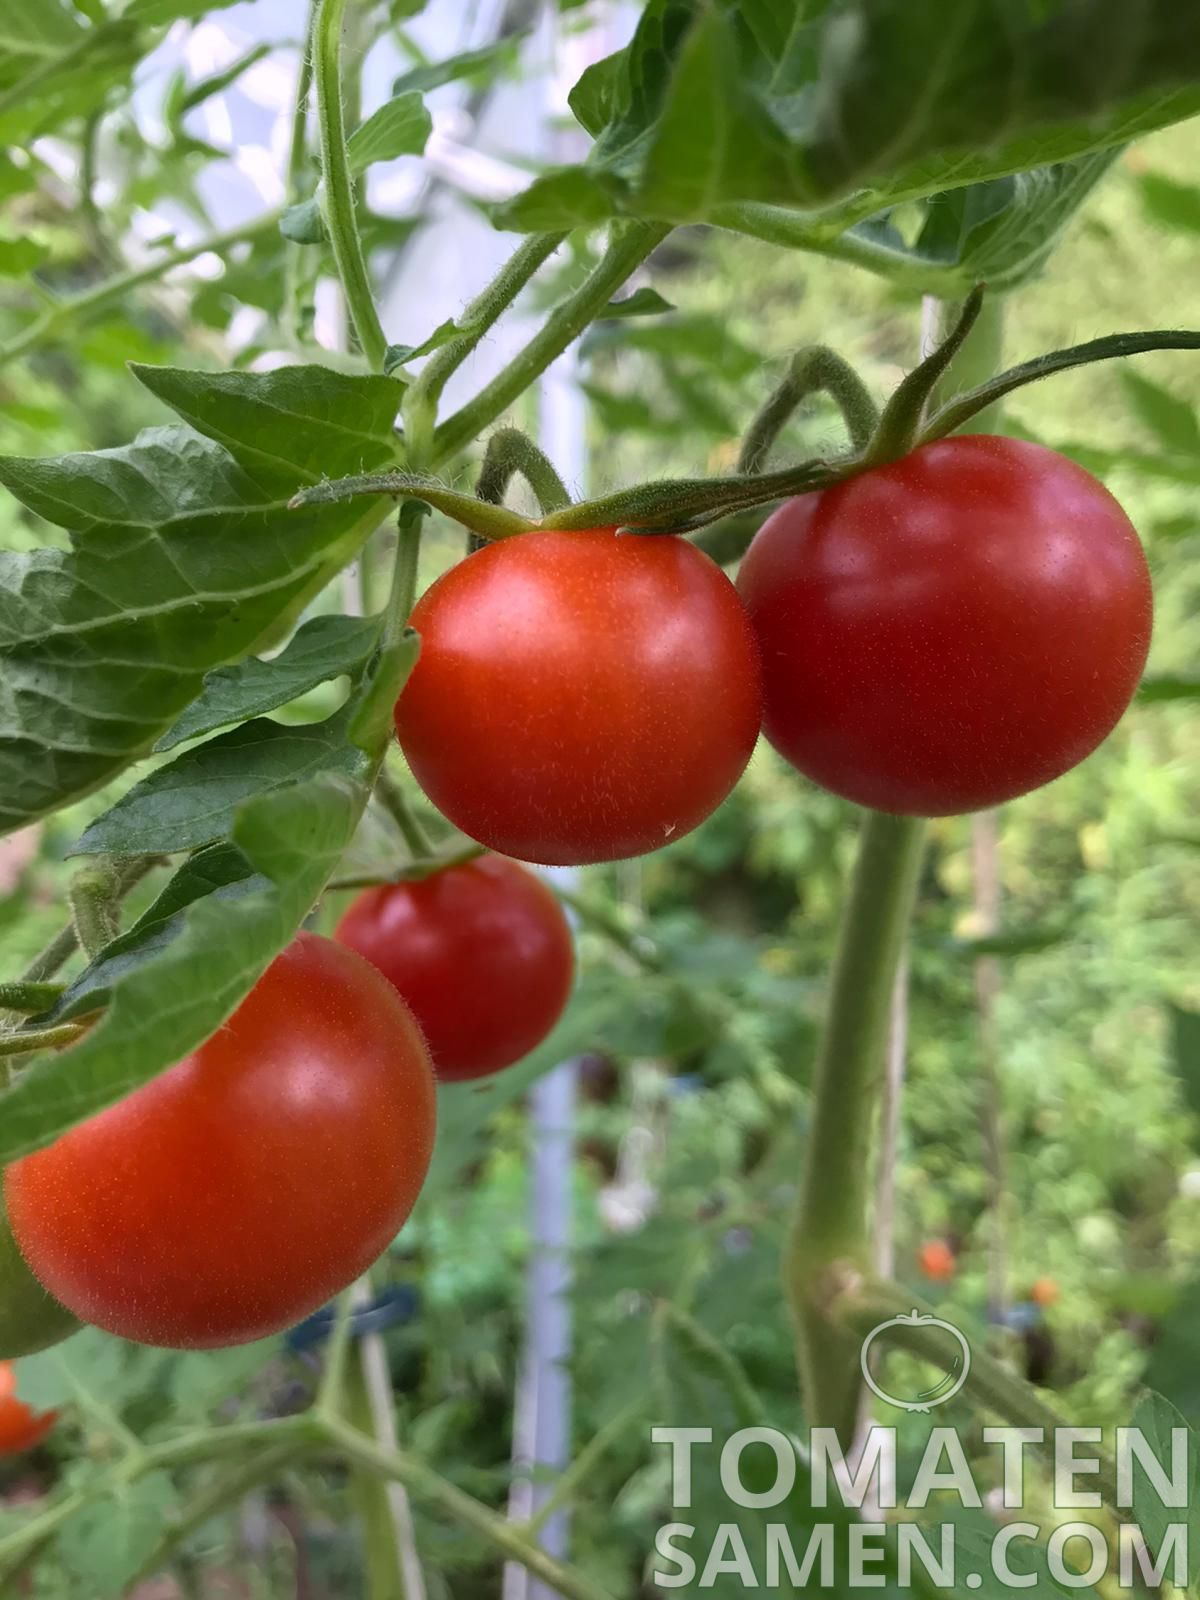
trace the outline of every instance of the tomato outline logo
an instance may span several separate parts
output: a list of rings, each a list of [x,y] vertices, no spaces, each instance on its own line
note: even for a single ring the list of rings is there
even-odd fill
[[[916,1308],[909,1314],[900,1314],[876,1326],[863,1341],[860,1353],[860,1366],[866,1384],[876,1396],[895,1408],[912,1413],[926,1413],[956,1396],[965,1384],[971,1366],[971,1349],[965,1336],[956,1325],[931,1315],[920,1313]],[[940,1382],[911,1400],[898,1398],[884,1390],[876,1381],[870,1369],[869,1354],[873,1342],[889,1328],[919,1325],[942,1328],[958,1342],[961,1352]]]

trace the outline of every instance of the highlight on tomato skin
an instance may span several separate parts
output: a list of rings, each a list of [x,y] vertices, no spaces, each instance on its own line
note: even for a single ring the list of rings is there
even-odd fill
[[[535,531],[489,545],[442,575],[416,604],[411,623],[422,639],[421,653],[395,709],[397,735],[416,779],[437,808],[467,835],[497,853],[537,864],[574,865],[624,859],[656,850],[694,829],[727,797],[744,770],[758,738],[762,712],[761,675],[753,630],[730,579],[707,556],[684,540],[597,529],[577,532]]]
[[[361,957],[331,940],[302,932],[269,968],[223,1027],[185,1060],[6,1170],[5,1199],[15,1238],[32,1270],[62,1304],[83,1320],[135,1342],[185,1349],[222,1347],[266,1337],[299,1321],[357,1278],[392,1241],[416,1201],[431,1157],[436,1115],[435,1083],[425,1044],[411,1014],[388,982]]]
[[[556,895],[536,874],[503,856],[484,855],[417,880],[369,888],[357,897],[340,920],[334,937],[363,956],[386,977],[411,1010],[425,1038],[437,1077],[444,1082],[486,1077],[521,1060],[549,1034],[568,1003],[575,966],[572,931]]]
[[[1137,689],[1151,640],[1152,600],[1148,566],[1135,530],[1106,487],[1073,462],[1040,444],[983,434],[946,438],[827,490],[788,501],[763,523],[743,560],[737,584],[758,635],[764,665],[765,735],[786,760],[816,784],[862,805],[897,814],[942,816],[992,807],[1048,783],[1086,758],[1113,730]]]
[[[17,1396],[18,1379],[14,1363],[0,1360],[0,1455],[18,1454],[32,1449],[45,1438],[58,1420],[58,1412],[53,1410],[42,1413],[36,1412]]]

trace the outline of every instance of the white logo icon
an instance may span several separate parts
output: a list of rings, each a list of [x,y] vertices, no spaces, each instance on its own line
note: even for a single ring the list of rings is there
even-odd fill
[[[861,1347],[860,1362],[864,1381],[875,1395],[893,1407],[909,1412],[924,1413],[954,1397],[963,1387],[970,1369],[971,1351],[965,1336],[955,1325],[930,1315],[924,1315],[915,1310],[910,1314],[902,1314],[879,1325],[868,1334]],[[942,1379],[934,1386],[911,1399],[898,1398],[881,1388],[871,1372],[869,1356],[873,1342],[888,1330],[894,1328],[908,1328],[916,1325],[944,1330],[957,1344],[960,1353],[955,1354]]]

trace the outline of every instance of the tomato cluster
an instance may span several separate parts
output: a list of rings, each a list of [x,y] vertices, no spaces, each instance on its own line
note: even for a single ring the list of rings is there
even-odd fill
[[[220,1032],[177,1066],[7,1170],[3,1192],[13,1234],[33,1275],[11,1337],[37,1339],[41,1287],[64,1332],[74,1316],[132,1339],[180,1348],[230,1344],[275,1332],[311,1312],[366,1269],[408,1217],[426,1173],[435,1130],[435,1080],[475,1079],[512,1065],[547,1037],[566,1004],[574,972],[571,933],[556,896],[518,861],[575,865],[647,853],[695,828],[734,788],[761,730],[795,768],[839,795],[891,812],[936,815],[993,805],[1044,783],[1083,759],[1115,725],[1135,689],[1148,649],[1152,605],[1146,564],[1132,527],[1107,490],[1074,464],[1038,446],[993,436],[952,438],[779,508],[756,535],[735,585],[701,551],[680,538],[622,535],[615,529],[531,533],[486,547],[435,582],[412,615],[423,649],[394,712],[399,742],[426,793],[452,822],[492,853],[360,895],[329,940],[305,932],[278,958]],[[950,1278],[955,1258],[944,1241],[930,1241],[920,1255],[927,1276]]]

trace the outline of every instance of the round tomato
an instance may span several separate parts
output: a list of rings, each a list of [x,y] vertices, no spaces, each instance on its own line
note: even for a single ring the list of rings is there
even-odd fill
[[[21,1254],[2,1206],[0,1206],[0,1357],[8,1359],[37,1352],[62,1341],[80,1327],[79,1320],[63,1306],[59,1305],[32,1273]]]
[[[57,1421],[57,1412],[36,1413],[16,1396],[16,1372],[11,1362],[3,1361],[0,1365],[0,1455],[14,1454],[30,1449],[41,1441]]]
[[[1036,444],[1000,437],[970,435],[925,445],[900,461],[783,505],[763,525],[747,553],[737,582],[759,638],[764,666],[765,732],[786,760],[820,785],[861,804],[894,813],[939,816],[990,807],[1043,785],[1083,760],[1110,732],[1131,700],[1146,659],[1151,631],[1151,588],[1144,554],[1128,518],[1103,485],[1071,461]]]
[[[1037,1278],[1030,1289],[1030,1298],[1032,1302],[1043,1308],[1048,1307],[1056,1303],[1060,1297],[1060,1290],[1056,1280],[1047,1276]]]
[[[439,809],[469,836],[509,857],[550,864],[578,864],[631,857],[654,850],[695,828],[724,800],[744,769],[756,740],[762,711],[759,672],[753,633],[732,584],[707,556],[677,537],[626,535],[602,529],[582,532],[534,532],[490,545],[449,570],[421,599],[411,619],[422,640],[420,658],[395,708],[398,737],[416,778]]]
[[[571,988],[574,964],[572,933],[556,897],[535,875],[511,861],[489,854],[416,881],[370,888],[355,900],[338,925],[335,937],[371,962],[392,984],[411,1009],[424,1034],[438,1078],[445,1080],[473,1079],[498,1071],[523,1057],[548,1034],[563,1011]]]
[[[434,1134],[435,1086],[426,1049],[410,1013],[384,979],[357,955],[330,940],[303,932],[269,969],[225,1025],[193,1055],[6,1171],[5,1196],[13,1231],[30,1268],[54,1295],[82,1319],[131,1340],[177,1348],[221,1347],[263,1337],[297,1322],[357,1277],[386,1247],[410,1212],[427,1170]]]
[[[921,1270],[925,1276],[934,1281],[951,1281],[956,1274],[956,1257],[949,1244],[940,1238],[926,1242],[921,1248],[919,1258]]]

